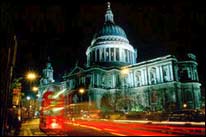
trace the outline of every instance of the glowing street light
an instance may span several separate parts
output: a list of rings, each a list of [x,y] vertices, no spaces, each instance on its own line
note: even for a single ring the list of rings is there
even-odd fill
[[[80,88],[79,91],[79,93],[83,94],[85,91],[85,89],[84,88]]]
[[[33,88],[32,86],[32,91],[36,92],[37,90],[38,92],[38,87],[34,86]]]
[[[30,96],[27,96],[26,99],[29,100],[31,99]]]
[[[85,91],[85,89],[84,88],[80,88],[79,91],[79,92],[81,95],[81,102],[83,100],[82,96]]]
[[[186,108],[187,106],[187,104],[185,102],[183,105],[183,108]]]
[[[34,80],[38,77],[37,76],[34,72],[28,72],[27,76],[25,77],[29,80]]]
[[[129,68],[124,68],[126,67],[122,68],[121,73],[121,74],[126,75],[129,73]]]
[[[128,77],[130,70],[128,67],[122,67],[120,73],[121,77],[123,78],[122,89],[123,90],[122,93],[124,97],[124,99],[128,99],[127,98],[130,93],[129,92],[125,92],[127,91],[126,88],[127,88],[129,83],[127,82],[126,78]],[[129,111],[128,110],[127,108],[129,108],[129,106],[127,103],[125,107],[124,106],[125,111]]]

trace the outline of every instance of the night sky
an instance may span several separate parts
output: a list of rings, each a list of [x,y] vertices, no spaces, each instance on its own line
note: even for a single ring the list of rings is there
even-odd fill
[[[41,75],[43,68],[49,55],[54,71],[54,77],[57,81],[61,81],[61,77],[64,72],[69,71],[73,68],[77,60],[82,67],[86,62],[86,57],[85,53],[88,46],[89,46],[94,34],[100,29],[104,22],[104,17],[106,6],[106,1],[101,1],[75,0],[75,2],[52,2],[48,0],[43,3],[39,2],[16,3],[2,2],[1,5],[2,10],[1,13],[5,17],[6,21],[1,24],[1,31],[5,32],[10,28],[17,36],[18,41],[17,60],[15,68],[15,76],[17,77],[22,75],[30,69],[37,71]],[[204,4],[196,1],[177,1],[155,0],[122,1],[120,2],[111,0],[111,6],[114,16],[115,23],[122,27],[125,31],[130,42],[138,51],[138,62],[169,54],[175,55],[178,57],[182,57],[188,52],[194,53],[197,57],[200,80],[202,84],[205,84],[206,69],[205,64],[206,60],[205,39],[204,35],[206,26],[206,17]]]

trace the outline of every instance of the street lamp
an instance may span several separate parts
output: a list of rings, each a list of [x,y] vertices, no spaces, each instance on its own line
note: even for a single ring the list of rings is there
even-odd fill
[[[127,84],[126,77],[128,76],[129,72],[129,68],[127,67],[122,67],[121,71],[120,72],[121,76],[123,79],[123,88],[122,86],[123,90],[123,100],[126,101],[128,97],[128,93],[129,94],[126,88],[127,88]],[[130,104],[126,104],[126,106],[124,106],[125,111],[127,111],[130,106],[128,105]]]
[[[31,80],[35,80],[37,77],[37,76],[34,72],[28,72],[26,76],[27,79],[33,81]]]
[[[124,66],[121,70],[121,74],[126,75],[129,73],[129,68],[125,67]]]
[[[33,88],[32,86],[32,91],[36,92],[37,90],[38,92],[38,87],[34,86]]]
[[[183,106],[184,110],[187,106],[187,105],[188,104],[184,103]]]
[[[84,88],[80,88],[79,91],[79,92],[81,95],[81,102],[82,100],[82,95],[84,94],[85,90]]]
[[[25,98],[29,101],[31,99],[30,96],[28,96]]]
[[[27,108],[28,114],[28,118],[30,118],[30,114],[31,106],[31,101],[30,103],[31,97],[29,96],[26,97],[27,103]]]
[[[37,79],[38,75],[34,72],[32,71],[30,71],[26,73],[24,77],[14,78],[13,83],[12,81],[11,89],[13,90],[12,95],[12,104],[18,106],[18,116],[20,120],[22,117],[22,109],[23,107],[22,98],[24,94],[22,92],[22,84],[24,80],[29,81],[30,85],[30,89],[31,87],[31,85],[33,81]],[[32,90],[33,91],[35,92],[39,90],[38,89],[37,87],[33,87]],[[26,99],[29,103],[31,98],[28,95],[26,98]]]

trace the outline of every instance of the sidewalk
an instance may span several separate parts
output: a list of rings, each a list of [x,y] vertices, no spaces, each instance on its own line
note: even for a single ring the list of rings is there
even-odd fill
[[[39,129],[39,119],[30,119],[32,120],[28,120],[22,123],[20,132],[18,136],[47,136],[46,134]]]

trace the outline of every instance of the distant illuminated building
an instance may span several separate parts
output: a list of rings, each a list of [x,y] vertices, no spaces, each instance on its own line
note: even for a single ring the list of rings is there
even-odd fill
[[[65,93],[67,103],[74,103],[82,101],[95,102],[97,107],[103,110],[126,111],[139,111],[148,110],[152,111],[171,110],[190,108],[200,108],[201,102],[200,86],[197,69],[197,64],[195,55],[188,53],[186,60],[178,60],[175,56],[171,55],[164,56],[141,62],[136,63],[137,57],[137,51],[130,43],[124,30],[119,26],[115,24],[112,11],[109,3],[108,3],[105,16],[105,21],[102,28],[95,34],[90,46],[88,47],[86,52],[87,60],[87,65],[84,69],[77,64],[72,71],[63,76],[64,80],[63,82],[67,89]],[[80,87],[85,89],[83,94],[79,94]],[[83,100],[79,99],[83,96]]]

